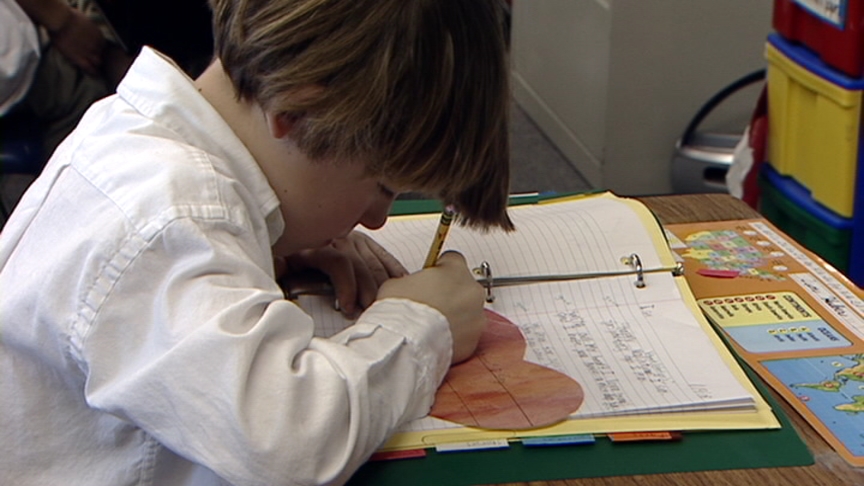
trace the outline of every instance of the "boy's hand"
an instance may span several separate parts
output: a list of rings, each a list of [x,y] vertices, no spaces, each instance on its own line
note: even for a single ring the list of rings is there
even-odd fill
[[[52,41],[56,48],[73,64],[77,66],[88,74],[95,76],[99,74],[103,57],[103,52],[106,42],[99,27],[84,14],[76,9],[70,7],[69,12],[61,26],[55,30],[49,30]]]
[[[388,280],[379,289],[378,298],[396,297],[408,299],[428,305],[440,311],[448,320],[453,338],[453,354],[452,363],[457,363],[468,358],[473,354],[485,325],[484,304],[484,292],[482,286],[476,282],[462,255],[456,252],[449,251],[442,255],[435,266],[405,277]]]
[[[346,237],[338,239],[331,244],[321,248],[303,251],[285,258],[284,263],[284,271],[288,273],[310,268],[319,270],[327,275],[334,288],[341,312],[350,318],[356,317],[364,309],[374,302],[380,285],[391,278],[407,275],[407,271],[399,261],[370,237],[361,232],[354,231]],[[283,272],[277,259],[277,275]]]

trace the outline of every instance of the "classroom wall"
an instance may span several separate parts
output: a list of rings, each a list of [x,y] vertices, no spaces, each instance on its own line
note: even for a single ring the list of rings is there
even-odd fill
[[[671,192],[670,168],[675,142],[699,107],[719,90],[741,76],[765,66],[763,54],[765,38],[770,31],[771,0],[513,0],[512,5],[512,62],[515,99],[574,166],[596,188],[610,189],[622,195],[662,194]],[[716,115],[706,120],[705,130],[742,131],[753,109],[758,89],[752,89],[730,98]]]

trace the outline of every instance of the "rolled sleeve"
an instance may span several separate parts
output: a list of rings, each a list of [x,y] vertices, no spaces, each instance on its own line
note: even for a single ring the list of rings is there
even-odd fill
[[[180,220],[141,251],[125,267],[117,266],[118,281],[103,287],[112,289],[85,339],[82,353],[89,371],[86,395],[91,406],[132,422],[179,455],[206,466],[228,481],[246,484],[342,484],[404,422],[428,414],[436,390],[449,366],[452,340],[445,316],[430,307],[404,299],[388,299],[374,303],[354,325],[328,339],[313,337],[314,321],[293,303],[283,299],[271,276],[238,248],[236,232],[208,231],[205,238],[199,225]],[[157,297],[152,302],[131,304],[142,287]],[[177,241],[182,241],[182,259],[178,254]]]
[[[446,318],[438,311],[428,306],[405,299],[387,299],[375,302],[361,317],[356,324],[334,336],[332,340],[350,347],[353,351],[366,355],[371,363],[376,357],[384,359],[374,364],[374,368],[385,368],[395,362],[406,361],[405,367],[414,367],[413,382],[403,382],[393,391],[406,397],[398,399],[398,403],[407,403],[405,419],[414,419],[427,415],[434,399],[434,394],[448,370],[452,352],[452,338]],[[372,373],[382,379],[401,381],[402,376],[389,376],[385,373]],[[386,357],[382,355],[378,340],[390,341],[384,348],[391,350]],[[386,388],[386,383],[373,383],[373,388]]]

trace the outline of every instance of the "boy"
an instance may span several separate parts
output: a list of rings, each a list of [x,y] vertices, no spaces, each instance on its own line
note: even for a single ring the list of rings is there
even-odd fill
[[[508,76],[500,6],[493,0],[211,0],[218,58],[194,83],[155,51],[144,49],[113,97],[96,104],[62,145],[17,208],[0,237],[0,468],[8,484],[343,484],[398,425],[427,413],[448,365],[471,355],[483,326],[481,291],[458,253],[443,254],[435,267],[411,274],[369,238],[351,230],[357,224],[373,229],[384,225],[393,199],[400,190],[423,191],[456,205],[467,225],[512,228],[506,213]],[[330,339],[314,339],[311,318],[282,296],[276,280],[281,273],[312,267],[329,274],[344,313],[360,316],[354,325]]]

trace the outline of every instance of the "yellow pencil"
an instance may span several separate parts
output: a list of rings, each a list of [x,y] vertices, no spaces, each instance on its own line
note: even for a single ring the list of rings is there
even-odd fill
[[[428,268],[434,266],[439,256],[449,230],[451,224],[456,214],[456,210],[451,206],[447,206],[442,213],[437,230],[426,259],[423,268]]]

